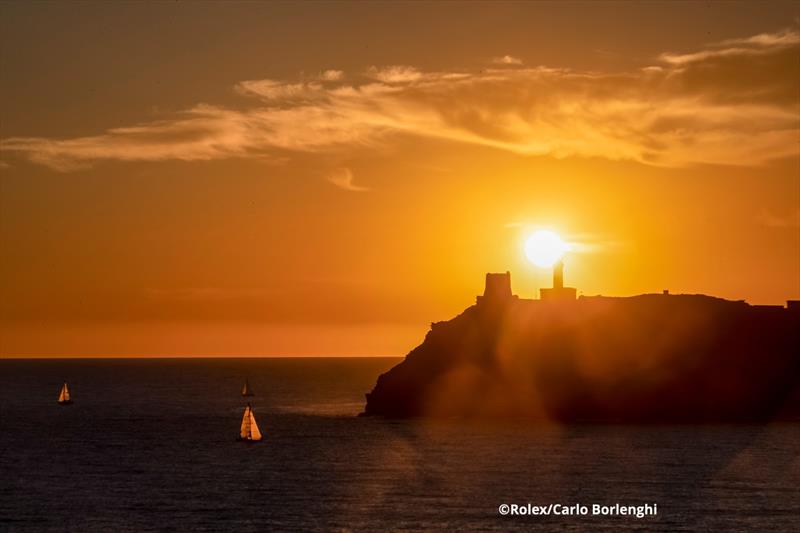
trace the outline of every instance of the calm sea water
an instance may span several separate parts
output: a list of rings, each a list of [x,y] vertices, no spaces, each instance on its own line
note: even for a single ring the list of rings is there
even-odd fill
[[[399,359],[340,359],[42,360],[0,360],[0,531],[183,531],[511,529],[622,530],[796,530],[800,521],[800,425],[672,427],[601,426],[533,427],[520,423],[450,421],[398,421],[356,417],[376,377]],[[499,516],[499,504],[658,504],[658,516],[644,518]],[[246,376],[255,390],[254,410],[266,440],[253,446],[235,442],[244,403],[238,392]],[[63,379],[68,380],[76,403],[66,408],[55,403]]]

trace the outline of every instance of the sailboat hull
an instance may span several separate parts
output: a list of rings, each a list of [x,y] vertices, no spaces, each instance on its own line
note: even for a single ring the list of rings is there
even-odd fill
[[[253,439],[238,437],[236,440],[237,442],[254,443],[260,442],[262,439],[255,440]]]
[[[63,401],[58,401],[58,404],[61,405],[70,405],[74,402],[71,400],[65,400]]]

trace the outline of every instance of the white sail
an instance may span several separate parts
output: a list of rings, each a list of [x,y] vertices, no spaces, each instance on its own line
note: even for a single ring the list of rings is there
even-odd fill
[[[255,441],[259,441],[263,438],[257,424],[251,408],[250,413],[250,430],[251,440]]]
[[[66,383],[67,382],[65,382],[62,387],[59,397],[58,402],[61,403],[69,402],[70,400],[70,395],[68,387]]]
[[[245,409],[240,430],[240,439],[251,441],[261,441],[262,436],[254,417],[253,412],[249,404],[248,404]]]
[[[242,397],[243,396],[253,396],[254,394],[251,389],[248,381],[246,379],[241,392]]]
[[[251,410],[249,404],[245,409],[241,425],[240,432],[240,439],[250,439],[250,412]]]

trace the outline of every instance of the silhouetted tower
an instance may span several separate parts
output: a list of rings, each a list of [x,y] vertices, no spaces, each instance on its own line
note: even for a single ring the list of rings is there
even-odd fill
[[[553,267],[553,288],[540,288],[540,296],[541,300],[558,301],[574,301],[576,298],[576,289],[572,287],[565,287],[563,283],[563,269],[564,267],[563,260],[558,260]]]
[[[481,304],[485,304],[504,303],[518,298],[511,291],[510,271],[503,273],[487,273],[486,278],[484,294],[476,298],[476,303]]]
[[[564,267],[563,260],[559,259],[553,266],[553,289],[563,289],[563,269]]]

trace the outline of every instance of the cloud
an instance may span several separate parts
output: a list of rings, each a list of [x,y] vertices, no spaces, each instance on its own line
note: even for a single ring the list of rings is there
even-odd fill
[[[344,77],[344,72],[340,70],[325,70],[320,74],[319,78],[324,81],[341,81]]]
[[[724,40],[717,45],[723,47],[742,45],[756,45],[766,47],[771,47],[780,46],[789,47],[800,43],[800,33],[794,30],[786,29],[773,33],[764,33],[745,38]],[[794,20],[798,23],[797,19]]]
[[[491,62],[495,64],[506,65],[522,65],[522,60],[518,58],[509,55],[505,55],[501,57],[495,57],[491,59]]]
[[[12,153],[61,171],[75,170],[100,161],[197,161],[238,157],[284,158],[294,152],[347,152],[392,146],[392,140],[405,135],[489,147],[527,156],[593,157],[672,167],[698,164],[757,165],[778,158],[798,155],[800,70],[800,33],[786,30],[715,43],[693,52],[661,54],[657,62],[629,72],[603,73],[541,67],[493,68],[477,71],[453,70],[426,72],[411,66],[370,67],[364,74],[346,82],[337,74],[323,74],[311,81],[253,80],[239,82],[234,88],[249,104],[235,109],[201,103],[162,120],[107,130],[96,135],[59,139],[43,137],[15,137],[3,139],[1,146],[6,162]]]
[[[239,93],[248,96],[257,96],[263,99],[279,101],[288,101],[305,100],[319,98],[325,96],[325,90],[321,84],[316,82],[306,83],[285,83],[280,81],[267,79],[260,80],[252,80],[240,82],[235,86],[235,90]]]
[[[384,83],[406,83],[416,81],[422,78],[423,74],[416,68],[409,66],[404,66],[374,67],[374,66],[367,70],[367,76]]]
[[[800,41],[800,33],[787,29],[774,33],[764,33],[744,38],[726,40],[710,44],[707,49],[696,52],[684,54],[665,53],[660,56],[661,61],[675,65],[684,65],[690,63],[705,61],[712,58],[737,57],[773,54],[776,50],[796,48]]]
[[[364,192],[370,190],[369,188],[354,184],[354,177],[352,171],[348,168],[339,168],[327,176],[327,181],[344,190],[354,192]]]

